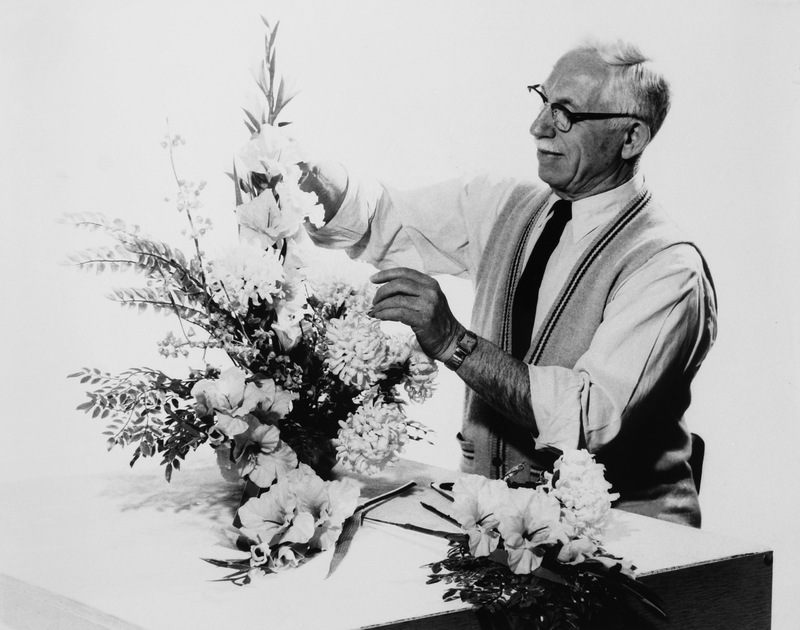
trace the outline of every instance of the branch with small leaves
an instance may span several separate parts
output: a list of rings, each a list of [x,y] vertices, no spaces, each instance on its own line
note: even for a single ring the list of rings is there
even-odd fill
[[[108,421],[106,432],[108,447],[136,445],[131,465],[141,457],[149,457],[159,453],[163,455],[162,465],[166,465],[165,474],[169,481],[173,469],[179,469],[181,460],[189,453],[207,441],[211,423],[208,418],[197,417],[192,406],[187,404],[192,386],[200,379],[207,377],[208,373],[198,374],[189,379],[173,379],[160,371],[147,368],[134,368],[115,375],[95,369],[85,368],[68,377],[80,379],[80,383],[94,386],[93,390],[87,391],[88,400],[76,408],[98,418]]]

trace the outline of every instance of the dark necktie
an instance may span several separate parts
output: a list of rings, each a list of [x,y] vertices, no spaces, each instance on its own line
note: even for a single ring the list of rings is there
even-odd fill
[[[553,205],[552,213],[533,249],[515,290],[512,308],[512,357],[523,359],[530,346],[536,311],[539,288],[549,259],[558,244],[564,228],[571,217],[571,201],[559,200]]]

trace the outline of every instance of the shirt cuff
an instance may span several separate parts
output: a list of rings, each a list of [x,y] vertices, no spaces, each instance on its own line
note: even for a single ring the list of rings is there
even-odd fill
[[[543,366],[528,365],[531,394],[531,403],[538,434],[535,438],[536,448],[554,447],[564,451],[578,448],[580,439],[583,416],[583,407],[582,402],[583,392],[589,385],[580,374],[572,370],[557,366]]]
[[[354,245],[368,232],[370,223],[383,193],[383,188],[377,181],[367,178],[362,178],[348,170],[348,181],[346,193],[339,210],[333,218],[320,228],[309,227],[309,231],[312,237],[321,239],[330,247],[348,247]]]

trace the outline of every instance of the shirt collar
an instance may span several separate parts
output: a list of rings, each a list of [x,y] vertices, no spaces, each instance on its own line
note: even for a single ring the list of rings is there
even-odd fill
[[[588,197],[573,202],[571,207],[572,217],[571,221],[573,238],[576,243],[616,216],[622,208],[638,194],[644,186],[644,177],[638,172],[634,177],[616,188]],[[553,204],[559,198],[553,194],[552,200]]]

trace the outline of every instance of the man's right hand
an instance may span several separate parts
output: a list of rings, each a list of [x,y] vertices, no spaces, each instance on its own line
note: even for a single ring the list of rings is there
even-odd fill
[[[327,162],[301,162],[299,166],[305,175],[300,182],[300,188],[306,192],[314,192],[317,196],[325,211],[325,223],[329,222],[336,214],[341,206],[347,191],[348,177],[346,170],[340,163]]]

